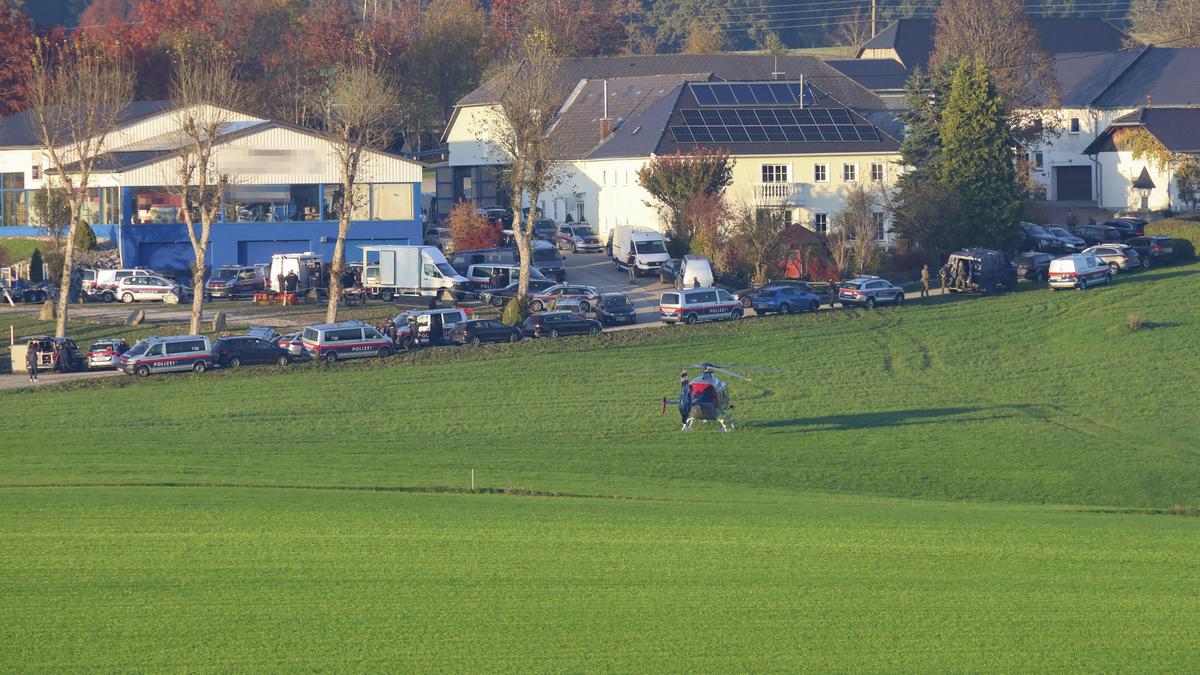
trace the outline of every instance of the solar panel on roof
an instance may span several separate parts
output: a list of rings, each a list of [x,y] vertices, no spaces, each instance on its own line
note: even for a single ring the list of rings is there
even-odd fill
[[[677,143],[692,144],[714,143],[823,142],[879,142],[879,135],[875,127],[868,124],[854,124],[855,117],[850,110],[843,108],[808,108],[775,106],[746,108],[734,107],[706,108],[681,110],[682,125],[670,127]],[[764,88],[769,91],[774,84],[747,85],[749,93],[757,98]],[[708,86],[726,86],[731,97],[735,90],[733,85],[718,84]],[[738,90],[742,96],[747,92]]]
[[[710,85],[717,100],[718,104],[725,105],[733,105],[737,103],[736,99],[733,95],[732,90],[728,84],[715,84],[714,85]]]
[[[852,124],[853,121],[848,110],[842,109],[830,109],[829,112],[831,117],[836,124]]]
[[[701,105],[716,105],[716,98],[710,86],[693,85],[692,90],[697,102]]]
[[[698,105],[704,106],[724,106],[729,105],[752,106],[799,105],[802,91],[805,105],[811,105],[816,99],[810,87],[806,86],[802,88],[798,82],[737,82],[731,83],[711,82],[689,84]]]

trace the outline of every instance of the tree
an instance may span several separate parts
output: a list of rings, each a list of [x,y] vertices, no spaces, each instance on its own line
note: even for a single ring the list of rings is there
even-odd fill
[[[736,266],[738,259],[738,251],[727,231],[727,225],[732,215],[723,192],[704,193],[702,192],[685,199],[680,210],[681,221],[688,224],[690,247],[688,251],[680,250],[679,255],[689,251],[702,255],[708,258],[716,269],[730,271]],[[672,241],[670,245],[676,249],[679,243]]]
[[[981,61],[962,63],[956,71],[943,114],[940,141],[942,155],[937,167],[939,183],[947,189],[959,206],[960,216],[968,227],[971,243],[991,248],[1007,250],[1020,240],[1017,225],[1023,210],[1014,164],[1013,139],[1009,132],[1003,107],[990,80],[988,67]]]
[[[79,232],[76,239],[75,245],[77,252],[87,252],[93,250],[97,244],[97,238],[91,226],[86,221],[79,224]]]
[[[38,283],[44,281],[43,258],[39,249],[34,249],[30,260],[29,281],[34,283]]]
[[[848,231],[842,227],[838,226],[829,230],[825,236],[827,247],[838,279],[844,278],[850,269],[852,260],[852,249]],[[834,223],[838,221],[840,214],[835,214]]]
[[[190,321],[190,334],[199,334],[202,317],[207,253],[213,225],[220,216],[223,196],[230,183],[230,177],[218,169],[214,149],[219,142],[224,127],[232,118],[227,106],[238,99],[239,85],[229,58],[216,44],[203,47],[176,54],[171,89],[173,99],[179,107],[175,113],[175,123],[182,133],[184,142],[177,151],[173,179],[174,187],[181,199],[181,213],[193,251],[192,275],[193,297]],[[197,216],[200,222],[197,233]]]
[[[427,7],[421,19],[419,36],[415,41],[411,63],[411,79],[417,89],[431,97],[432,125],[443,129],[459,99],[477,87],[489,62],[488,43],[486,36],[486,19],[481,9],[472,0],[436,0]]]
[[[352,216],[357,210],[367,207],[369,198],[365,190],[359,189],[359,176],[369,158],[370,151],[384,147],[394,134],[397,106],[394,82],[375,65],[362,61],[354,64],[336,68],[332,77],[331,87],[322,112],[322,127],[332,138],[341,181],[342,206],[338,211],[338,233],[333,255],[330,278],[326,323],[336,322],[342,289],[342,277],[345,267],[345,241],[350,229]]]
[[[0,0],[0,116],[6,116],[20,111],[25,101],[25,84],[28,74],[30,62],[28,56],[34,46],[35,39],[28,17],[13,6],[11,0]]]
[[[754,284],[764,283],[777,273],[784,263],[789,251],[788,241],[784,235],[790,226],[786,213],[782,210],[756,209],[743,203],[737,210],[736,217],[733,222],[734,236],[743,261],[752,267],[752,280]]]
[[[108,136],[116,126],[119,115],[132,98],[133,74],[130,65],[123,57],[108,54],[84,36],[72,42],[60,43],[39,42],[33,51],[26,95],[29,109],[33,109],[42,150],[56,173],[55,180],[69,195],[70,217],[66,240],[62,248],[63,262],[55,336],[65,337],[66,329],[77,225],[81,220],[93,169],[105,150]]]
[[[744,22],[746,16],[762,16],[765,5],[761,0],[672,0],[646,3],[645,24],[661,51],[679,51],[692,33],[696,23],[705,23],[713,33],[717,28],[737,25]],[[748,31],[757,25],[752,21],[745,31],[738,34],[731,32],[731,36],[737,37],[744,47],[752,47]]]
[[[1176,48],[1200,48],[1200,0],[1133,0],[1130,7],[1129,18],[1133,32],[1147,42],[1165,45]]]
[[[449,215],[450,235],[455,251],[464,251],[491,248],[498,245],[502,231],[501,227],[498,223],[494,223],[477,209],[474,204],[466,201],[460,201],[452,209]]]
[[[1034,120],[1041,121],[1041,115],[1031,111],[1044,107],[1057,107],[1060,96],[1060,88],[1053,69],[1053,61],[1041,48],[1025,7],[1020,0],[944,0],[935,14],[934,50],[930,60],[931,67],[947,66],[955,69],[961,62],[979,60],[986,66],[1007,113],[1014,115],[1014,126],[1034,132]]]
[[[689,54],[711,54],[721,52],[726,46],[724,37],[718,28],[706,22],[696,21],[690,27],[687,34],[687,38],[682,48],[682,53]]]
[[[847,271],[852,260],[860,274],[867,274],[874,270],[879,258],[877,241],[879,226],[875,220],[874,213],[877,202],[875,197],[860,185],[854,185],[847,192],[843,208],[834,215],[831,225],[831,233],[834,239],[827,237],[833,257],[840,271]]]
[[[35,220],[38,225],[45,227],[55,249],[61,249],[63,235],[67,230],[71,220],[71,207],[67,191],[62,188],[52,188],[48,183],[44,183],[42,187],[33,194],[31,203]]]
[[[690,250],[694,229],[692,225],[683,215],[683,207],[687,201],[698,195],[712,195],[723,191],[732,183],[732,170],[734,162],[726,151],[703,148],[698,148],[688,153],[678,151],[673,155],[656,156],[638,170],[637,177],[639,185],[655,198],[661,216],[667,223],[672,235],[672,245],[680,249],[674,253],[685,253]]]
[[[501,178],[508,190],[513,217],[513,229],[520,258],[520,272],[517,299],[523,307],[528,294],[533,228],[539,196],[556,188],[564,180],[561,156],[557,151],[557,139],[552,133],[551,125],[563,97],[558,75],[559,66],[546,36],[539,31],[527,37],[514,51],[501,78],[502,91],[490,117],[479,131],[481,141],[491,141],[496,162],[502,163]],[[522,213],[525,198],[530,205],[529,214]]]

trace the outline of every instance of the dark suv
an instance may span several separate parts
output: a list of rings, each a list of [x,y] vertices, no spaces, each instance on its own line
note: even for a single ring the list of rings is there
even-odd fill
[[[1123,239],[1123,232],[1116,228],[1103,225],[1085,225],[1076,229],[1074,233],[1085,241],[1088,246],[1116,243],[1122,243]]]
[[[1018,277],[1041,283],[1047,281],[1051,261],[1054,257],[1048,253],[1032,252],[1018,254],[1015,258]]]
[[[457,324],[451,332],[450,337],[453,342],[461,344],[470,344],[476,346],[490,342],[516,342],[522,339],[522,330],[518,327],[506,325],[495,319],[483,319],[479,320],[469,320]]]
[[[263,364],[287,365],[293,360],[289,351],[258,337],[246,336],[230,336],[219,338],[213,346],[214,357],[218,365],[229,368],[236,368],[242,365]]]
[[[1168,237],[1151,235],[1132,238],[1125,244],[1136,250],[1142,260],[1148,264],[1160,264],[1169,262],[1175,258],[1174,240]]]
[[[594,319],[589,319],[568,311],[537,313],[526,319],[523,326],[525,335],[531,337],[552,337],[556,338],[563,335],[582,334],[595,334],[601,332],[601,323]]]
[[[870,276],[857,278],[842,282],[835,301],[844,307],[855,306],[861,306],[871,310],[878,304],[890,303],[900,305],[904,303],[904,292],[902,288],[895,286],[885,279]]]
[[[636,324],[636,311],[626,295],[618,293],[608,293],[602,295],[600,300],[594,307],[596,317],[605,325],[622,324]]]
[[[1120,217],[1104,222],[1103,226],[1113,227],[1121,232],[1123,240],[1143,236],[1147,221],[1138,218],[1128,217]]]
[[[1005,253],[988,249],[977,248],[960,250],[951,255],[939,275],[947,279],[947,288],[952,292],[974,292],[985,293],[994,292],[1002,288],[1011,291],[1016,290],[1017,278],[1017,265],[1013,263]]]
[[[1022,232],[1024,238],[1022,244],[1022,249],[1030,251],[1054,251],[1061,250],[1061,244],[1058,238],[1040,226],[1035,224],[1021,222],[1019,226]]]

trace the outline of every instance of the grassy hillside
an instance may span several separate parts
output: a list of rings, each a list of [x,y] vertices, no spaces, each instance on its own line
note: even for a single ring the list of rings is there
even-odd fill
[[[996,298],[936,298],[928,305],[671,328],[472,350],[439,350],[387,361],[108,381],[85,386],[0,393],[0,615],[0,668],[7,670],[121,669],[694,670],[1184,670],[1200,656],[1195,630],[1200,518],[1170,515],[1173,506],[1200,504],[1196,415],[1200,311],[1194,303],[1200,264],[1122,276],[1113,287],[1083,292],[1026,291]],[[709,427],[681,435],[674,410],[660,417],[658,399],[674,393],[679,364],[705,359],[787,370],[733,385],[741,429],[726,435]],[[509,493],[463,494],[473,468],[479,486]],[[1147,327],[1130,330],[1129,315],[1142,314]]]

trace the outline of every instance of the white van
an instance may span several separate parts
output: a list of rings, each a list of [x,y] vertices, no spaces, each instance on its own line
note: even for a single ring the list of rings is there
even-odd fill
[[[94,270],[90,280],[85,275],[81,285],[84,293],[95,297],[105,302],[112,302],[117,299],[116,290],[119,283],[124,278],[134,276],[159,276],[154,271],[143,268],[129,268],[125,269],[100,269]]]
[[[662,234],[656,231],[648,230],[627,226],[619,226],[613,230],[612,259],[617,269],[628,269],[628,259],[632,252],[634,259],[635,274],[657,274],[658,270],[670,257],[667,252],[665,240]]]
[[[430,339],[431,320],[434,315],[440,315],[443,322],[443,340],[449,343],[451,331],[459,325],[471,318],[470,311],[462,308],[448,308],[448,309],[414,310],[397,314],[393,319],[396,330],[396,343],[404,349],[412,348],[413,341],[409,324],[409,317],[416,317],[418,337],[420,343],[428,343]]]
[[[710,287],[715,285],[714,272],[710,261],[705,256],[692,254],[683,255],[677,277],[677,288]]]
[[[161,372],[193,371],[201,374],[211,367],[213,360],[212,346],[209,338],[203,335],[187,335],[167,337],[149,337],[137,343],[118,357],[118,368],[126,374],[142,377]]]
[[[713,321],[727,319],[736,320],[742,318],[744,310],[740,302],[724,289],[709,287],[701,287],[663,293],[660,300],[659,312],[661,321],[666,324],[682,322],[690,325],[704,321]]]
[[[1112,271],[1105,262],[1095,255],[1089,254],[1074,254],[1051,260],[1049,271],[1049,285],[1052,290],[1056,290],[1060,288],[1077,288],[1082,290],[1094,285],[1110,283],[1113,275]]]
[[[368,357],[377,356],[384,359],[393,353],[393,342],[374,328],[359,321],[346,321],[341,323],[310,325],[304,328],[302,335],[302,341],[304,352],[314,359],[319,359],[331,364],[341,359]]]

